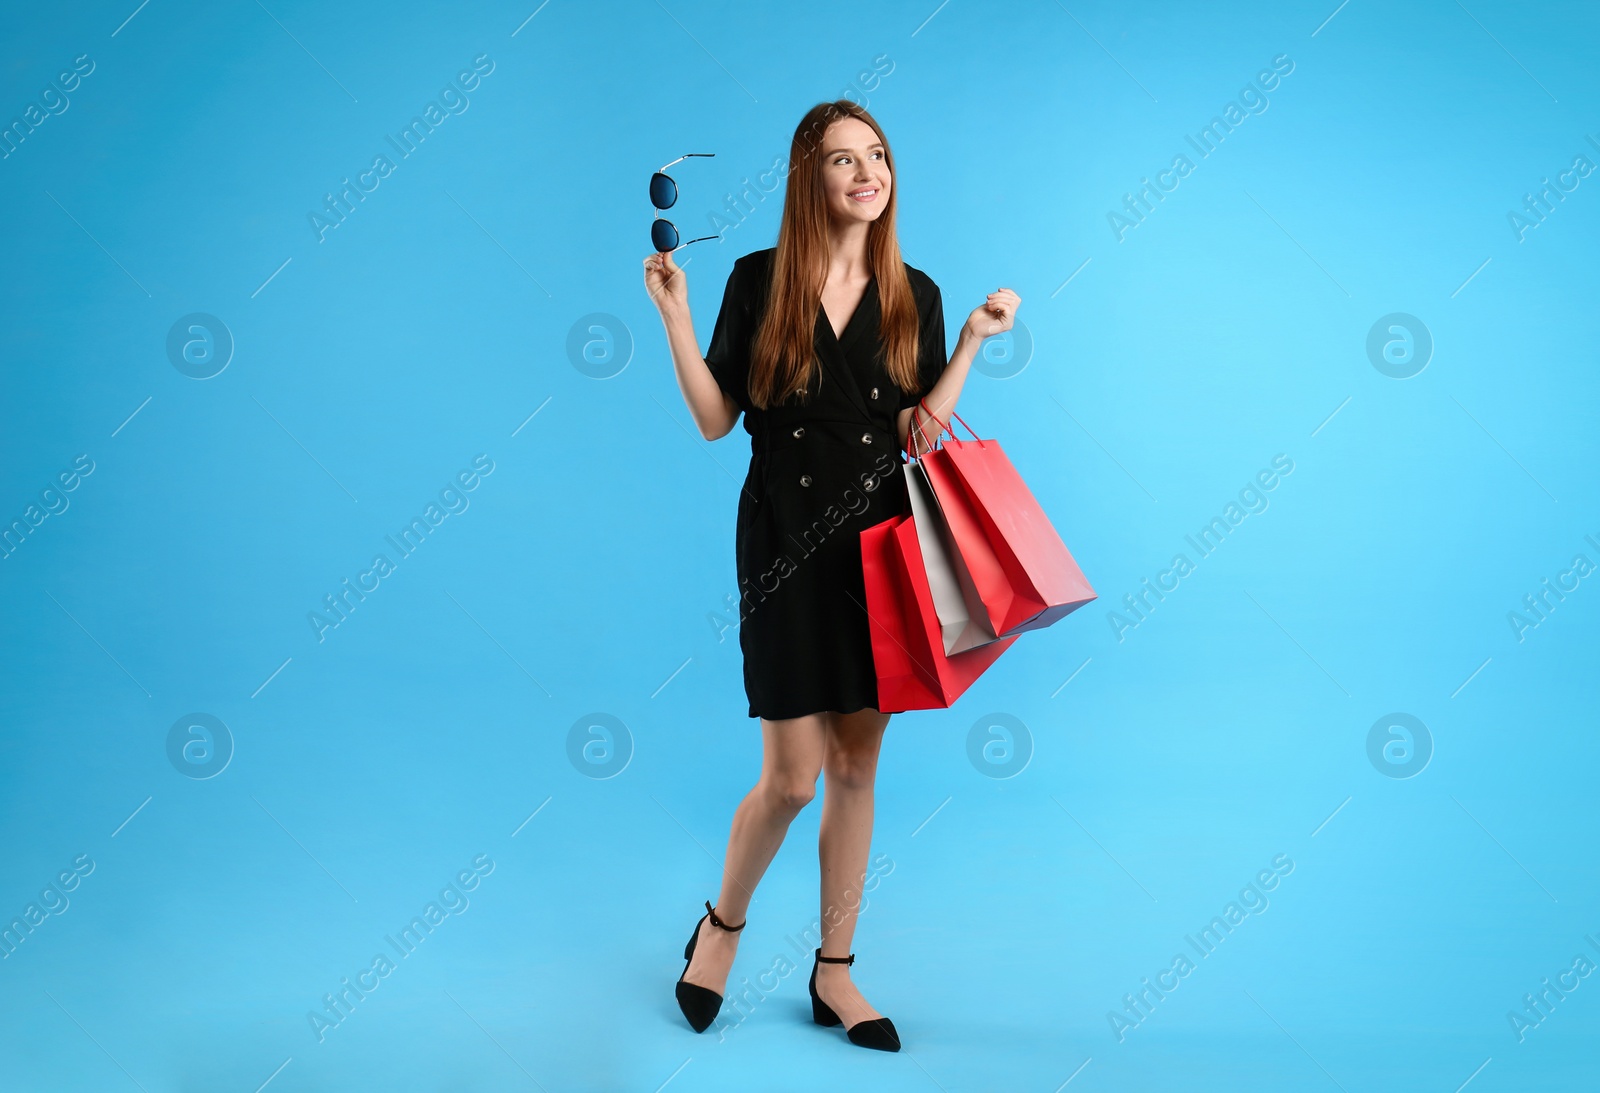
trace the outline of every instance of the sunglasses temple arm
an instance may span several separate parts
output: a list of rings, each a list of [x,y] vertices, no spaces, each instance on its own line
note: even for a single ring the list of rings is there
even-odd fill
[[[661,173],[668,168],[685,159],[693,156],[710,157],[714,157],[715,153],[690,153],[679,157],[660,168]]]
[[[704,241],[720,238],[720,236],[714,235],[712,236],[702,237],[682,243],[676,248],[674,248],[674,252],[695,242]]]

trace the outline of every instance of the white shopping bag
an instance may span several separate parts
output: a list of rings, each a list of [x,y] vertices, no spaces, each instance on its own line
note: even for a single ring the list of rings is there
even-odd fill
[[[951,655],[998,640],[974,582],[960,555],[926,473],[919,461],[914,458],[902,464],[915,528],[943,638],[945,655]]]

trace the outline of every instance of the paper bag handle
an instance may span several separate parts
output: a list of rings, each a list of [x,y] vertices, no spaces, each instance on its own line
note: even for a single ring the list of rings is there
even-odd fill
[[[951,415],[954,420],[959,421],[980,445],[984,443],[964,420],[952,408]],[[949,428],[948,422],[940,422],[941,428],[935,438],[936,440],[945,432],[949,432],[952,440],[957,439],[954,431]],[[920,408],[937,422],[940,420],[926,405],[925,398],[921,398],[919,402]]]

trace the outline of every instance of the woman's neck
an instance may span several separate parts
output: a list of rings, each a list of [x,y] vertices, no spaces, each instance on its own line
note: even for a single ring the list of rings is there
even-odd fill
[[[843,225],[829,224],[829,260],[828,281],[851,283],[869,280],[873,273],[867,251],[869,223],[864,222],[855,222]]]

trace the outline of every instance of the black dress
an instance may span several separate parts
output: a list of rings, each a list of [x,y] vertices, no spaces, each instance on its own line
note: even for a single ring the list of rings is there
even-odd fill
[[[752,405],[748,391],[751,343],[768,301],[775,247],[742,256],[733,266],[705,360],[721,388],[738,403],[751,444],[750,466],[739,497],[736,527],[736,559],[740,612],[740,639],[750,716],[776,720],[825,711],[851,712],[878,705],[859,542],[860,531],[908,510],[895,417],[929,390],[948,364],[940,290],[924,272],[905,266],[919,315],[918,392],[906,393],[896,387],[881,359],[880,310],[876,277],[872,279],[841,337],[836,338],[824,308],[818,307],[814,344],[821,363],[806,405],[793,397],[764,411]]]

